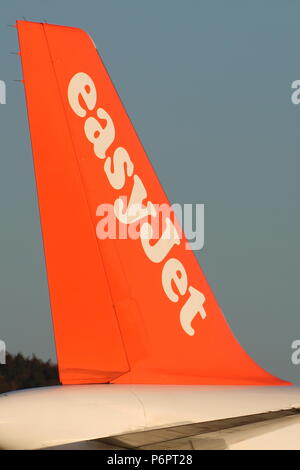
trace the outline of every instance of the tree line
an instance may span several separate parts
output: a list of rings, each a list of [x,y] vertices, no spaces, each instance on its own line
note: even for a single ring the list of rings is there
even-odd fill
[[[0,365],[0,393],[21,389],[45,386],[55,385],[59,384],[57,364],[53,364],[50,360],[45,362],[33,355],[31,358],[25,357],[20,353],[14,355],[7,353],[6,356],[6,364]]]

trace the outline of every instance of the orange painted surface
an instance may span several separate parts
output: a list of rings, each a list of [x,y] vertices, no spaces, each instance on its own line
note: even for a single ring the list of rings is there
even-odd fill
[[[239,344],[232,333],[193,253],[185,249],[185,239],[173,247],[160,262],[152,262],[146,254],[140,239],[99,240],[95,234],[99,218],[96,214],[97,207],[104,203],[112,204],[121,196],[131,196],[134,174],[141,179],[147,192],[145,202],[150,201],[154,204],[169,203],[90,37],[80,29],[18,21],[17,25],[19,36],[40,210],[52,311],[61,380],[63,383],[110,382],[122,383],[282,385],[286,383],[266,372],[255,363]],[[180,311],[189,299],[189,292],[179,295],[178,302],[170,301],[162,287],[162,271],[169,258],[178,259],[185,269],[189,284],[204,295],[205,320],[198,313],[191,324],[196,333],[192,336],[185,332],[180,323]],[[87,117],[97,118],[96,110],[102,107],[111,118],[115,129],[115,137],[107,149],[105,158],[98,158],[84,130]],[[69,104],[68,91],[70,80],[79,73],[87,74],[92,80],[97,92],[96,104],[89,109],[81,95],[79,102],[86,116],[78,116]],[[104,166],[106,158],[113,156],[117,147],[125,148],[134,166],[133,175],[127,176],[122,190],[114,189],[108,179]]]

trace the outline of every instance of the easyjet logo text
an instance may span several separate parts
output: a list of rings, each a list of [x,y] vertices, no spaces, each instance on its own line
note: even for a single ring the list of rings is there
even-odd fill
[[[85,136],[92,145],[95,156],[104,161],[104,169],[109,183],[116,191],[120,191],[124,188],[127,178],[132,179],[132,189],[125,206],[123,194],[116,198],[113,205],[115,217],[124,224],[128,225],[140,223],[138,240],[139,239],[146,257],[152,262],[161,266],[161,280],[163,290],[169,301],[181,304],[179,318],[183,331],[192,337],[195,331],[191,324],[198,313],[202,319],[206,319],[206,312],[204,307],[205,299],[204,294],[189,284],[188,275],[184,266],[179,260],[172,255],[172,250],[175,246],[180,244],[180,236],[171,217],[166,216],[164,220],[164,231],[158,239],[154,235],[154,229],[147,219],[157,217],[157,211],[154,204],[149,200],[147,190],[140,175],[135,172],[134,159],[123,146],[118,146],[111,155],[109,149],[115,139],[116,131],[112,118],[106,110],[100,107],[96,109],[97,97],[97,90],[93,80],[87,73],[79,72],[73,76],[69,83],[68,90],[68,98],[70,106],[76,115],[83,119],[83,125]]]

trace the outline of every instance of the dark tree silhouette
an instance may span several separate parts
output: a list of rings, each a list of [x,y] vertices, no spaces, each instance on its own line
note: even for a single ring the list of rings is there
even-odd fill
[[[25,357],[20,353],[13,355],[6,353],[6,364],[0,365],[0,393],[20,389],[54,385],[59,384],[58,373],[57,366],[49,360],[45,362],[35,357],[35,354],[30,358]]]

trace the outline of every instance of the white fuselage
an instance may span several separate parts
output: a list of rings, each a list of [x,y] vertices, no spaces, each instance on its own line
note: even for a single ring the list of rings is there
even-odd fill
[[[211,386],[141,385],[122,385],[101,384],[97,385],[75,385],[30,389],[0,395],[0,449],[37,449],[81,441],[158,428],[255,414],[300,407],[300,387],[293,386],[275,387],[219,386]]]

